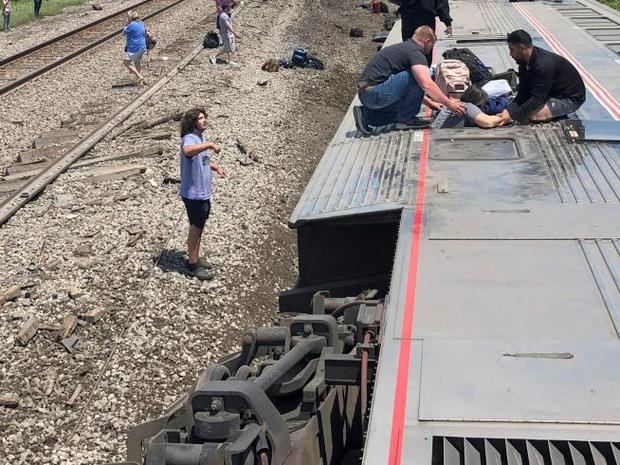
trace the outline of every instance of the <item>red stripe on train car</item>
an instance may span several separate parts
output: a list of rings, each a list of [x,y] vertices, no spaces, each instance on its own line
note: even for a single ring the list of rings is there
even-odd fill
[[[420,157],[416,199],[412,235],[412,241],[409,254],[409,263],[408,274],[406,283],[407,287],[401,331],[395,395],[392,416],[391,434],[388,465],[400,465],[402,456],[402,441],[407,399],[407,393],[412,340],[415,312],[416,289],[422,226],[424,213],[425,179],[429,151],[430,137],[429,129],[423,131],[422,148]]]

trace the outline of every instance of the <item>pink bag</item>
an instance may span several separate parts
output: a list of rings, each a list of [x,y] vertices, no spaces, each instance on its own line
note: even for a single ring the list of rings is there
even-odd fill
[[[448,59],[440,62],[437,66],[435,81],[437,85],[446,96],[458,98],[471,84],[469,74],[469,70],[465,64],[461,60]]]

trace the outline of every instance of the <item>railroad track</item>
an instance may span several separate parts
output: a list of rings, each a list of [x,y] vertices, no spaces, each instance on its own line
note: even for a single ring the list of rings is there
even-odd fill
[[[127,8],[25,50],[0,61],[0,96],[11,91],[37,77],[42,75],[121,33],[126,23],[126,11],[139,8],[142,19],[147,19],[157,15],[183,2],[185,0],[145,0]]]
[[[204,49],[201,43],[184,56],[182,60],[160,79],[133,100],[110,116],[111,109],[104,103],[94,107],[84,109],[84,113],[75,115],[80,120],[92,115],[103,114],[107,115],[87,126],[67,131],[66,140],[62,130],[41,135],[38,139],[53,138],[48,148],[44,146],[38,149],[36,139],[32,150],[26,151],[20,155],[14,164],[10,166],[0,178],[0,227],[4,224],[14,213],[40,193],[51,183],[121,124],[179,73],[184,68]],[[160,154],[158,146],[143,147],[135,153],[122,154],[121,159],[146,157]],[[145,121],[141,128],[147,130],[175,119],[179,116],[176,111],[169,115],[154,121]],[[148,15],[152,16],[183,1],[177,0],[172,2],[168,0],[167,5]],[[85,166],[101,162],[113,161],[114,157],[108,159],[85,161]],[[233,13],[234,17],[244,9],[242,4]],[[150,5],[165,3],[159,0],[151,0]]]

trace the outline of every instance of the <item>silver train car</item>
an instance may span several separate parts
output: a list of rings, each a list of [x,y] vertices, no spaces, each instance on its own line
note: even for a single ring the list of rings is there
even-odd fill
[[[451,0],[455,35],[438,40],[437,51],[465,45],[496,71],[514,67],[504,41],[508,31],[528,29],[537,45],[567,57],[578,69],[586,82],[587,100],[572,120],[483,130],[476,128],[397,131],[365,137],[357,131],[349,110],[317,168],[289,221],[298,234],[299,274],[296,286],[280,295],[278,326],[248,329],[241,342],[242,350],[207,368],[193,388],[162,417],[133,428],[128,437],[128,461],[150,465],[316,465],[341,464],[392,465],[620,465],[620,77],[620,15],[599,3],[588,0],[511,3],[505,0]],[[386,43],[395,42],[401,34],[397,23]]]

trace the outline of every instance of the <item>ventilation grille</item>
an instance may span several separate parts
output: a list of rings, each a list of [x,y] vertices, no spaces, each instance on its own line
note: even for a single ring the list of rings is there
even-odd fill
[[[550,440],[506,439],[464,438],[460,437],[442,437],[434,436],[433,441],[432,465],[620,465],[620,443],[579,441]]]
[[[575,24],[583,29],[596,39],[604,43],[609,49],[620,55],[620,31],[618,22],[613,19],[606,16],[593,9],[584,6],[580,4],[573,5],[561,6],[556,7],[560,13],[569,18]]]

